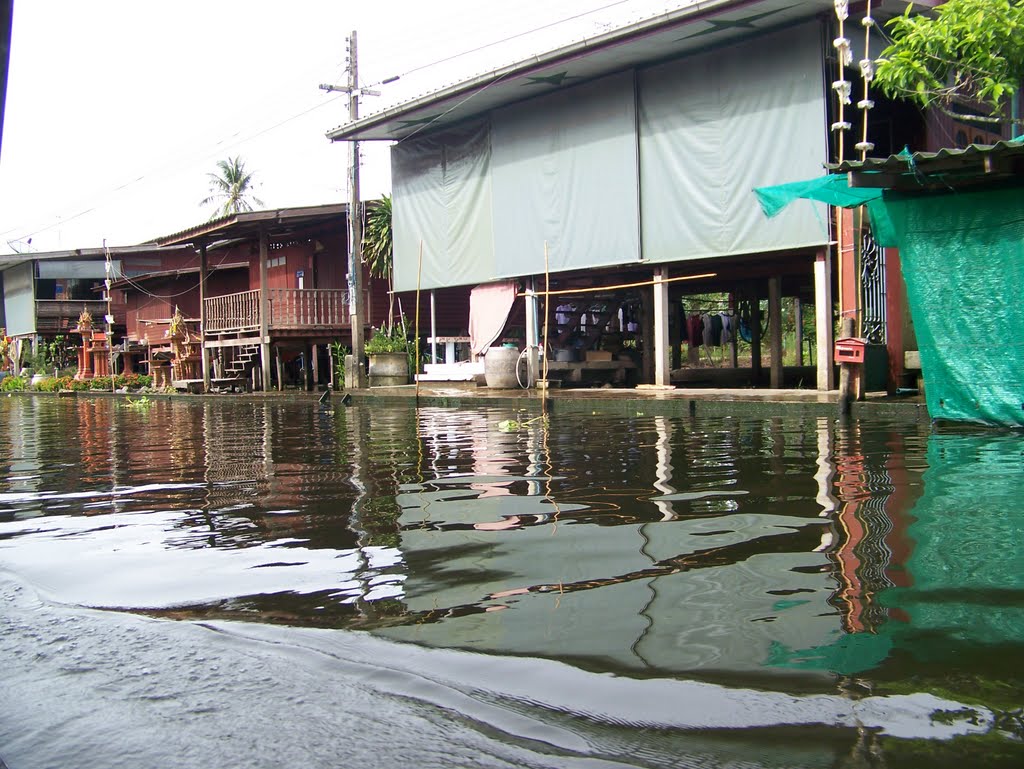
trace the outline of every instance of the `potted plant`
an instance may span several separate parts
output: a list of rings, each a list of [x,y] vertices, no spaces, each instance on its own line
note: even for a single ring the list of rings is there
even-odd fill
[[[410,376],[410,343],[407,337],[407,326],[403,317],[397,322],[383,325],[380,329],[375,328],[369,340],[365,343],[364,350],[369,359],[369,386],[391,386],[408,384]]]

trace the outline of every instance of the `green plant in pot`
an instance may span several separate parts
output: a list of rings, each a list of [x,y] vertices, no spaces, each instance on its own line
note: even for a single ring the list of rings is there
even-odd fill
[[[408,383],[413,346],[407,335],[407,325],[404,318],[400,318],[397,322],[386,324],[375,330],[364,346],[364,352],[369,358],[369,372],[370,386],[394,386]]]

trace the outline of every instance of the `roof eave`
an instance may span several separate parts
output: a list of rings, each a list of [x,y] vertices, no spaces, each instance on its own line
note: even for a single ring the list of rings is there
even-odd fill
[[[550,66],[587,52],[602,50],[680,21],[730,7],[746,5],[750,0],[699,0],[689,5],[589,38],[578,41],[546,53],[535,55],[498,69],[488,72],[331,130],[325,135],[330,141],[363,140],[393,140],[397,137],[368,136],[367,132],[387,123],[397,117],[461,95],[472,93],[502,80],[526,74],[532,70]],[[409,128],[410,134],[416,129]]]
[[[162,247],[174,245],[194,244],[222,232],[227,237],[231,237],[230,232],[224,232],[237,225],[270,224],[284,223],[305,217],[327,217],[347,214],[349,205],[343,203],[311,206],[305,206],[236,213],[158,238],[153,241]]]

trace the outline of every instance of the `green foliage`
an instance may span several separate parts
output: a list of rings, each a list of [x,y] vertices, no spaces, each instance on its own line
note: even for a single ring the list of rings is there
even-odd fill
[[[957,117],[969,117],[952,109],[975,105],[989,111],[987,122],[999,122],[1024,78],[1024,0],[950,0],[929,16],[911,15],[912,6],[908,6],[906,13],[893,19],[888,24],[894,42],[881,53],[876,74],[876,83],[888,96],[905,98],[924,107],[935,106]]]
[[[39,382],[35,385],[35,389],[40,392],[56,392],[62,390],[69,389],[69,384],[73,377],[48,377]]]
[[[335,341],[330,344],[331,353],[334,366],[334,380],[336,389],[343,389],[345,386],[345,359],[349,352],[348,348],[342,345],[340,342]]]
[[[51,341],[40,343],[36,359],[36,366],[35,370],[39,373],[50,373],[56,369],[64,369],[74,365],[76,357],[76,348],[64,335],[57,335]]]
[[[393,323],[384,325],[378,329],[374,329],[371,337],[364,346],[364,352],[368,355],[383,353],[407,353],[413,348],[408,336],[408,328],[406,320],[403,316]]]
[[[217,206],[210,219],[253,210],[252,202],[262,207],[263,202],[252,194],[254,183],[254,174],[246,170],[244,161],[238,155],[236,157],[218,161],[217,166],[219,173],[208,173],[211,195],[199,202],[202,207],[213,203]]]
[[[498,423],[498,429],[502,432],[517,432],[536,422],[540,422],[543,427],[547,427],[547,418],[544,414],[543,415],[523,420],[514,420],[512,419],[504,420]]]
[[[127,398],[125,403],[121,404],[121,408],[126,408],[138,411],[145,411],[153,405],[153,401],[147,397],[145,396],[135,400]]]
[[[0,383],[0,391],[6,392],[23,391],[27,389],[27,383],[24,378],[17,376],[6,376]]]
[[[363,238],[363,260],[368,266],[372,277],[383,279],[390,279],[392,270],[393,250],[392,225],[392,201],[390,196],[384,196],[381,200],[367,205]]]
[[[33,388],[38,392],[57,392],[62,390],[85,391],[91,390],[104,391],[111,391],[112,387],[110,377],[98,377],[88,380],[75,380],[71,375],[55,377],[48,377],[37,383]],[[152,388],[152,376],[131,373],[117,375],[114,379],[114,389],[134,391]]]

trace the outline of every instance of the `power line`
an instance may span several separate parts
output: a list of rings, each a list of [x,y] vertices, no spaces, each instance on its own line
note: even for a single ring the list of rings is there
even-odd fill
[[[567,17],[494,41],[424,64],[415,67],[399,74],[391,76],[370,84],[367,87],[391,83],[414,73],[455,60],[462,57],[483,51],[496,46],[569,22],[618,6],[625,4],[631,0],[617,0],[614,2]]]
[[[169,169],[181,166],[185,162],[204,159],[222,151],[225,145],[235,147],[255,140],[297,119],[335,102],[339,97],[333,97],[291,115],[255,133],[233,141],[242,131],[237,131],[197,150],[189,150],[143,173],[135,178],[89,196],[90,200],[104,199],[144,182],[158,178]],[[549,29],[613,8],[626,5],[631,0],[616,0],[609,3],[520,32],[443,58],[419,65],[403,72],[368,85],[362,88],[393,82],[403,77]],[[94,203],[67,216],[53,215],[56,220],[49,224],[32,228],[19,225],[0,232],[0,238],[21,231],[22,235],[13,240],[23,240],[50,231],[95,212],[102,207],[100,203]]]

